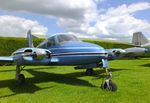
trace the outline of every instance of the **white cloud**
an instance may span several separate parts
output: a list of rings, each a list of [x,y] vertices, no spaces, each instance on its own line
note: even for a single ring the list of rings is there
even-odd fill
[[[0,7],[2,9],[12,11],[24,11],[28,12],[33,13],[44,15],[60,18],[65,18],[78,19],[82,19],[86,16],[88,16],[88,13],[92,13],[96,6],[93,0],[41,0],[12,0],[14,1],[7,0],[3,0],[2,2],[1,0]]]
[[[50,17],[52,17],[58,20],[57,22],[58,26],[68,31],[77,32],[86,32],[89,26],[89,23],[95,19],[96,19],[97,15],[97,7],[96,3],[92,0],[42,0],[44,1],[38,0],[15,0],[11,1],[9,0],[5,0],[0,2],[0,9],[15,12],[20,11],[38,14]],[[99,2],[97,1],[101,2],[101,0],[96,1]]]
[[[122,5],[117,7],[117,8],[112,7],[107,10],[105,17],[106,19],[110,17],[119,16],[120,16],[133,13],[141,10],[145,10],[150,8],[150,3],[146,2],[143,2],[139,3],[135,3],[128,6],[125,4]]]
[[[132,33],[138,31],[143,31],[141,32],[150,34],[150,23],[145,20],[138,19],[134,17],[134,13],[138,13],[138,11],[145,10],[150,8],[150,3],[146,2],[142,2],[136,3],[129,5],[124,4],[117,7],[112,7],[107,10],[103,11],[103,15],[98,8],[97,2],[98,4],[108,0],[42,0],[44,1],[38,0],[14,0],[12,1],[8,0],[4,0],[0,2],[0,9],[3,10],[14,11],[12,12],[22,11],[46,16],[55,18],[57,21],[57,25],[62,28],[69,32],[71,32],[83,34],[88,34],[84,36],[87,37],[94,37],[114,39],[125,40],[129,40],[129,38],[131,38]],[[46,27],[42,27],[40,28],[45,28],[43,31],[47,32]],[[37,23],[34,24],[42,26],[36,22]],[[19,25],[18,28],[20,28]],[[92,25],[90,24],[93,23]],[[36,29],[39,30],[41,29]]]
[[[30,29],[31,29],[33,33],[38,34],[46,34],[46,33],[48,29],[45,27],[41,25],[36,21],[32,21],[27,19],[22,18],[13,16],[9,16],[5,15],[4,16],[0,16],[0,36],[4,36],[17,37],[26,37],[26,32]]]
[[[128,6],[124,4],[116,8],[109,8],[106,12],[105,14],[101,14],[97,20],[95,25],[94,26],[89,28],[88,31],[88,33],[92,33],[96,35],[98,36],[96,37],[106,38],[117,39],[126,41],[130,41],[128,40],[132,38],[131,37],[133,32],[142,31],[143,33],[147,33],[150,34],[150,23],[145,20],[143,20],[135,18],[133,14],[141,10],[145,10],[150,8],[150,3],[142,2],[144,3],[140,3],[132,4]]]

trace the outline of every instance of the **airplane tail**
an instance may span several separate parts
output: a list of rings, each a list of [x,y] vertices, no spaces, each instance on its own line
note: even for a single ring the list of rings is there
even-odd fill
[[[33,37],[31,33],[31,31],[30,29],[27,33],[27,46],[30,47],[34,47],[32,40],[32,36]]]
[[[141,33],[143,32],[135,32],[134,34],[133,32],[132,44],[139,46],[143,45],[144,44],[149,43],[149,40]]]

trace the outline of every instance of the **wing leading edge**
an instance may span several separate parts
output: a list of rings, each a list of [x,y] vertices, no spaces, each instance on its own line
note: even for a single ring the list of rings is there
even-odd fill
[[[0,56],[0,62],[9,63],[13,62],[14,61],[13,58],[14,57],[8,56],[9,57],[5,56]]]

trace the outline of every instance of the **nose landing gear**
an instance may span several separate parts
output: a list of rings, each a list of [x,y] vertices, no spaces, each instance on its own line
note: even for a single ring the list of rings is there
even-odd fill
[[[112,75],[110,71],[106,80],[102,82],[101,87],[102,89],[115,92],[116,90],[117,92],[117,85],[110,79],[112,79]]]
[[[106,59],[102,59],[103,67],[103,68],[105,71],[105,72],[107,76],[105,81],[104,79],[101,85],[101,88],[105,90],[112,91],[114,92],[117,91],[117,86],[112,80],[112,73],[107,71],[109,70],[107,69],[108,65],[108,60]],[[105,75],[104,72],[103,74]]]

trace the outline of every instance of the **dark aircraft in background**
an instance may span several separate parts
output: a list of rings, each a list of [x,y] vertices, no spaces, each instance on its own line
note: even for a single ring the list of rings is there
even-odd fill
[[[102,84],[102,88],[105,89],[112,91],[116,91],[117,90],[117,86],[116,85],[112,80],[112,75],[108,70],[108,60],[116,59],[121,58],[128,54],[130,52],[126,52],[126,50],[122,49],[105,49],[102,47],[95,44],[84,42],[80,40],[75,36],[71,34],[55,34],[51,36],[36,47],[35,48],[32,42],[32,38],[31,31],[28,31],[27,35],[28,43],[28,47],[22,48],[15,51],[11,56],[7,57],[0,57],[0,62],[11,62],[15,64],[16,66],[16,79],[19,85],[25,82],[25,78],[23,74],[21,74],[21,70],[22,70],[24,66],[30,66],[28,65],[35,66],[41,65],[48,66],[57,66],[70,65],[77,66],[74,68],[79,69],[86,69],[86,74],[90,76],[93,72],[93,68],[99,67],[104,69],[106,71],[107,77],[106,81]],[[144,52],[148,50],[144,48],[141,48],[140,52],[144,53]],[[130,48],[135,52],[133,53],[138,54],[139,52],[136,51],[135,48]]]

